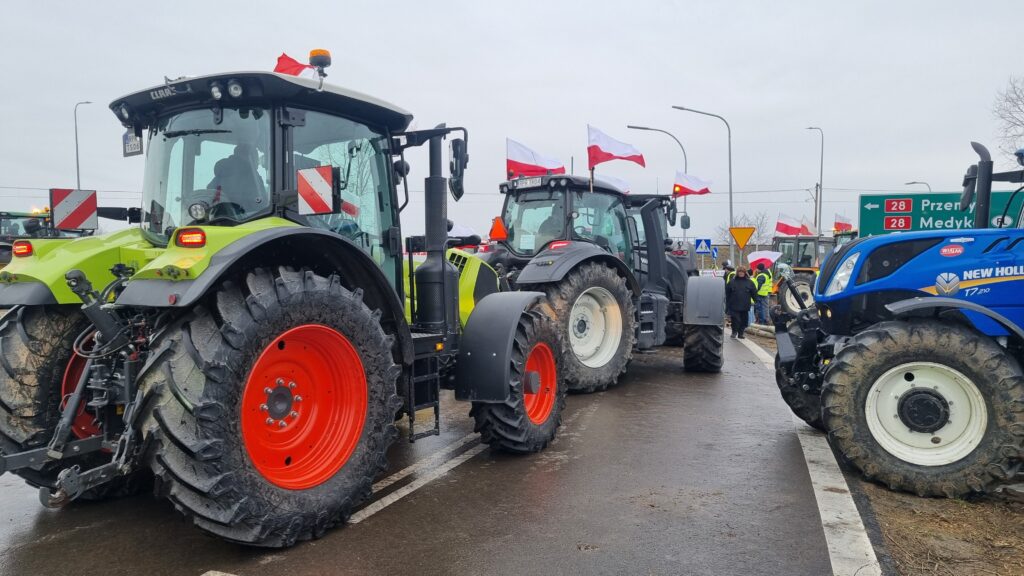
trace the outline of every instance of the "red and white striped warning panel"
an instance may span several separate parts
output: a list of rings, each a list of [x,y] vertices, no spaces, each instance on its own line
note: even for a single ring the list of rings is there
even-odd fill
[[[303,169],[297,171],[299,213],[303,215],[333,213],[334,167],[329,165],[315,168]],[[341,203],[340,207],[341,211],[354,217],[359,216],[358,197],[342,189],[340,195]]]
[[[62,230],[74,230],[81,229],[94,230],[98,227],[97,204],[97,192],[93,190],[59,189],[50,189],[50,200],[51,212],[55,228]]]
[[[297,171],[298,206],[299,213],[303,215],[316,214],[325,214],[333,212],[333,193],[334,175],[332,166],[323,166],[315,168],[302,169]]]

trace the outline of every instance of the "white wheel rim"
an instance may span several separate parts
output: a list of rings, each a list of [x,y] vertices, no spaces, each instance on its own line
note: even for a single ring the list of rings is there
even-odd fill
[[[813,291],[809,286],[803,283],[795,283],[796,290],[786,290],[786,298],[787,304],[791,310],[796,311],[801,310],[799,299],[803,299],[804,307],[810,307],[814,304]]]
[[[574,303],[569,316],[569,338],[572,351],[581,363],[587,367],[596,368],[602,367],[612,360],[616,353],[622,338],[622,321],[620,308],[614,297],[606,288],[592,287],[583,292]]]
[[[980,444],[987,428],[987,410],[984,398],[975,384],[962,373],[945,365],[927,362],[914,362],[900,365],[888,371],[875,381],[868,393],[865,406],[865,414],[870,432],[881,447],[894,456],[908,463],[924,466],[940,466],[956,462],[967,456]],[[899,416],[900,399],[915,388],[939,395],[948,405],[948,419],[942,427],[932,432],[914,431]]]

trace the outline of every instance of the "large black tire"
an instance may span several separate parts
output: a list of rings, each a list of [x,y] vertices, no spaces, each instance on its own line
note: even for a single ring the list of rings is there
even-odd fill
[[[778,304],[783,311],[791,315],[796,315],[801,309],[796,302],[796,298],[801,298],[808,309],[814,306],[813,290],[815,279],[813,275],[800,273],[793,276],[792,283],[796,289],[796,293],[790,291],[788,283],[783,280],[779,285],[777,298]]]
[[[782,398],[795,414],[810,426],[820,431],[825,431],[822,419],[821,396],[802,389],[789,382],[781,368],[778,355],[775,356],[775,376]]]
[[[143,376],[142,386],[159,394],[147,425],[154,447],[151,465],[158,481],[158,494],[166,497],[199,528],[234,542],[279,548],[320,536],[328,529],[347,520],[353,508],[369,496],[373,479],[387,467],[385,452],[397,436],[394,415],[400,403],[395,386],[401,369],[393,362],[391,341],[381,328],[379,311],[370,311],[362,301],[360,290],[349,291],[340,284],[338,277],[324,278],[313,273],[282,268],[274,271],[255,269],[240,283],[226,281],[204,305],[195,306],[190,315],[163,337],[152,357],[156,359]],[[299,326],[326,327],[348,340],[362,364],[366,388],[365,419],[352,452],[336,471],[315,485],[299,489],[281,487],[258,470],[242,430],[244,392],[247,386],[260,386],[258,378],[249,379],[262,355],[275,348],[284,350],[284,333]],[[329,381],[309,375],[297,390],[311,390],[310,396],[324,398]],[[295,396],[288,410],[305,408],[301,397]],[[327,457],[318,452],[313,461]],[[292,465],[291,455],[282,464]]]
[[[684,370],[691,372],[705,372],[716,373],[721,371],[724,361],[724,326],[686,325],[684,337]]]
[[[634,326],[634,308],[631,293],[624,278],[611,268],[591,261],[582,265],[571,272],[560,282],[545,287],[547,300],[554,312],[561,332],[560,368],[569,391],[576,393],[589,393],[603,390],[617,383],[619,376],[624,373],[631,358],[636,337]],[[608,291],[614,299],[621,313],[622,336],[613,355],[602,366],[589,366],[584,364],[573,350],[571,334],[572,310],[581,295],[591,288],[601,288]]]
[[[558,325],[545,314],[534,308],[523,313],[518,324],[513,346],[513,354],[510,367],[511,375],[509,399],[502,403],[473,403],[470,414],[475,420],[475,430],[481,434],[481,440],[494,448],[513,453],[531,453],[541,451],[554,439],[561,422],[567,391],[562,378],[557,350],[560,339]],[[544,418],[539,423],[532,420],[528,412],[524,392],[524,381],[528,354],[538,346],[548,347],[554,367],[553,378],[541,378],[540,387],[554,387],[549,410],[536,416]]]
[[[822,392],[823,420],[833,447],[868,478],[895,489],[927,496],[961,497],[971,493],[986,492],[997,484],[1011,479],[1019,469],[1024,452],[1024,378],[1019,363],[993,340],[963,325],[935,320],[883,322],[857,335],[839,352],[826,373]],[[898,457],[882,446],[869,427],[867,413],[869,392],[876,383],[886,382],[893,369],[910,363],[930,363],[931,370],[954,370],[966,377],[980,395],[978,410],[986,415],[985,424],[974,434],[960,433],[955,438],[973,437],[977,443],[973,450],[952,462],[926,465]],[[903,376],[909,390],[933,394],[927,386],[911,387],[916,378],[909,367]],[[951,414],[970,411],[962,402],[948,407]],[[923,439],[943,437],[943,427],[928,433]],[[888,398],[880,387],[876,403]],[[914,454],[924,454],[926,449],[916,448]]]
[[[65,372],[72,357],[72,343],[89,325],[78,306],[55,306],[23,306],[12,309],[0,320],[0,434],[0,452],[8,454],[46,446],[51,439],[61,416],[62,385]],[[45,464],[40,469],[24,468],[12,472],[32,486],[52,488],[61,469],[77,465],[84,470],[110,462],[110,453],[93,453],[88,455]],[[147,474],[118,479],[85,492],[79,498],[85,500],[96,500],[134,493],[145,487]]]

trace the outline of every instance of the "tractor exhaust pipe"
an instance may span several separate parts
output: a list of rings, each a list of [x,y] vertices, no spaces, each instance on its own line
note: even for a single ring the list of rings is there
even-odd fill
[[[425,243],[426,259],[415,271],[417,306],[417,323],[421,329],[443,333],[455,331],[458,296],[458,270],[446,260],[445,253],[448,232],[447,205],[447,181],[443,174],[443,136],[439,135],[429,139],[429,173],[425,180]],[[442,123],[438,128],[446,127]]]
[[[990,227],[991,190],[993,170],[993,163],[990,153],[981,143],[971,142],[972,147],[980,159],[977,165],[977,173],[975,177],[975,228],[986,228]]]

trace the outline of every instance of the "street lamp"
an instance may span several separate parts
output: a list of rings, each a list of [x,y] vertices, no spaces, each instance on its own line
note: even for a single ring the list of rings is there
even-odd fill
[[[687,155],[684,147],[680,140],[668,131],[661,129],[641,126],[627,125],[627,128],[630,129],[659,132],[665,134],[672,138],[678,145],[682,152],[684,160],[684,173],[688,173],[688,164]],[[687,196],[683,195],[683,200],[684,204],[683,209],[683,214],[687,216]],[[685,242],[687,234],[686,228],[683,228],[683,238]]]
[[[933,192],[931,187],[927,182],[919,181],[909,181],[911,182],[906,182],[905,185],[922,185],[926,186],[929,192]]]
[[[819,236],[821,235],[821,213],[823,202],[823,153],[824,143],[823,130],[818,127],[807,127],[806,130],[816,130],[820,132],[821,139],[820,166],[818,188],[818,194],[816,199],[815,214],[815,225],[816,231]]]
[[[78,106],[85,104],[91,104],[91,101],[83,101],[81,102],[77,102],[74,107],[74,124],[75,146],[76,174],[76,185],[77,189],[81,189],[80,178],[79,156],[78,133],[77,112]]]
[[[727,129],[728,143],[728,166],[729,188],[729,220],[730,228],[734,227],[733,198],[732,169],[731,136],[731,127],[725,118],[719,115],[680,106],[672,106],[672,108],[682,111],[687,111],[720,119],[725,125]],[[734,239],[730,238],[730,260],[735,261],[734,243]]]

